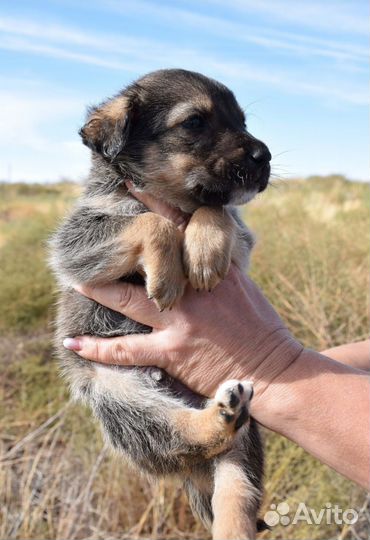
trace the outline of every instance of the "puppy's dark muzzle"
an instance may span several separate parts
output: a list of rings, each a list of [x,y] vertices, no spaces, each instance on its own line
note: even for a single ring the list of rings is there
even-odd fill
[[[240,163],[232,163],[230,166],[230,170],[228,177],[235,186],[243,188],[246,190],[251,190],[261,192],[267,187],[270,174],[270,162],[264,162],[260,164],[255,164],[252,160],[248,159]]]
[[[215,182],[208,186],[202,185],[200,184],[194,189],[192,194],[196,200],[200,202],[202,205],[213,206],[220,206],[228,204],[230,201],[233,189],[230,185],[226,185],[222,182]]]
[[[239,166],[242,171],[242,174],[239,170],[239,175],[244,179],[246,184],[249,189],[255,189],[259,192],[263,191],[267,187],[270,174],[270,168],[271,154],[267,146],[261,141],[248,134],[244,141],[245,156],[243,162]]]
[[[200,180],[199,184],[195,187],[192,194],[202,205],[226,205],[233,199],[233,195],[242,191],[254,193],[261,192],[266,189],[269,180],[271,153],[266,145],[248,133],[244,132],[230,133],[217,144],[215,153],[219,153],[220,157],[210,160],[207,164],[208,177],[206,181]]]
[[[192,194],[201,204],[209,206],[219,206],[228,204],[232,198],[233,194],[236,190],[244,190],[247,192],[261,192],[265,190],[268,184],[270,173],[270,166],[269,162],[257,165],[245,161],[241,163],[230,163],[227,168],[227,172],[222,176],[214,175],[212,183],[202,184],[201,183],[196,186]]]
[[[237,148],[230,154],[226,160],[221,158],[216,165],[215,170],[218,170],[227,181],[235,186],[244,188],[246,190],[251,190],[260,192],[264,190],[267,186],[270,174],[270,168],[271,154],[267,146],[261,141],[255,138],[249,133],[244,132],[237,135],[233,142],[237,144]]]

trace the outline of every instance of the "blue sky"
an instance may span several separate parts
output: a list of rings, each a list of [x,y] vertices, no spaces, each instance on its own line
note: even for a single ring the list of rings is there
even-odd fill
[[[354,179],[367,180],[369,175],[369,158],[368,87],[369,82],[368,47],[369,8],[367,0],[161,0],[75,0],[15,0],[0,3],[0,93],[1,99],[0,128],[0,179],[39,181],[59,179],[63,177],[80,180],[88,170],[89,152],[80,142],[77,132],[82,123],[86,106],[113,94],[142,74],[162,67],[181,67],[202,72],[220,80],[232,88],[246,113],[249,131],[269,144],[273,157],[273,171],[284,178],[314,174],[342,173]]]

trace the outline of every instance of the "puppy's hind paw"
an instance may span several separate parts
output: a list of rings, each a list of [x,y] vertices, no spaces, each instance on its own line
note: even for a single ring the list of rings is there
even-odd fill
[[[229,380],[222,384],[217,391],[214,400],[219,409],[219,413],[227,424],[233,426],[236,431],[238,429],[249,420],[249,416],[249,403],[253,396],[253,383],[249,381]]]

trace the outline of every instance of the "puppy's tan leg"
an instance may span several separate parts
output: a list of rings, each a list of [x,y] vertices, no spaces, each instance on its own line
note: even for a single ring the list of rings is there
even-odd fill
[[[250,400],[253,394],[253,387],[251,382],[245,381],[230,380],[222,384],[217,391],[214,400],[210,401],[208,407],[202,410],[188,409],[174,410],[171,415],[173,424],[189,445],[199,446],[204,447],[203,455],[208,458],[212,457],[227,449],[231,446],[233,440],[238,429],[248,421],[249,416],[248,409]]]
[[[241,466],[231,460],[227,454],[217,460],[215,473],[214,492],[212,500],[213,519],[212,532],[213,540],[254,540],[256,536],[256,530],[258,499],[259,494],[257,489],[251,484]]]
[[[102,279],[116,279],[120,276],[138,271],[143,272],[146,276],[146,285],[148,296],[154,300],[160,310],[171,306],[183,293],[186,281],[184,275],[182,260],[182,235],[174,224],[161,216],[149,212],[139,215],[130,223],[116,239],[111,266]]]
[[[210,290],[216,286],[226,275],[230,266],[232,249],[235,241],[235,222],[226,210],[221,208],[202,207],[195,211],[185,231],[184,250],[184,257],[185,271],[192,286],[196,289],[205,289]]]

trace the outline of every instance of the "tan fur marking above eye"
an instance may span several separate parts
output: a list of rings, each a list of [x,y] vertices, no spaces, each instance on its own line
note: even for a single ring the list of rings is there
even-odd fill
[[[199,96],[190,100],[192,101],[181,102],[175,105],[171,110],[168,115],[166,125],[170,128],[175,126],[183,121],[192,114],[200,113],[205,112],[211,112],[213,105],[212,100],[207,96]]]

